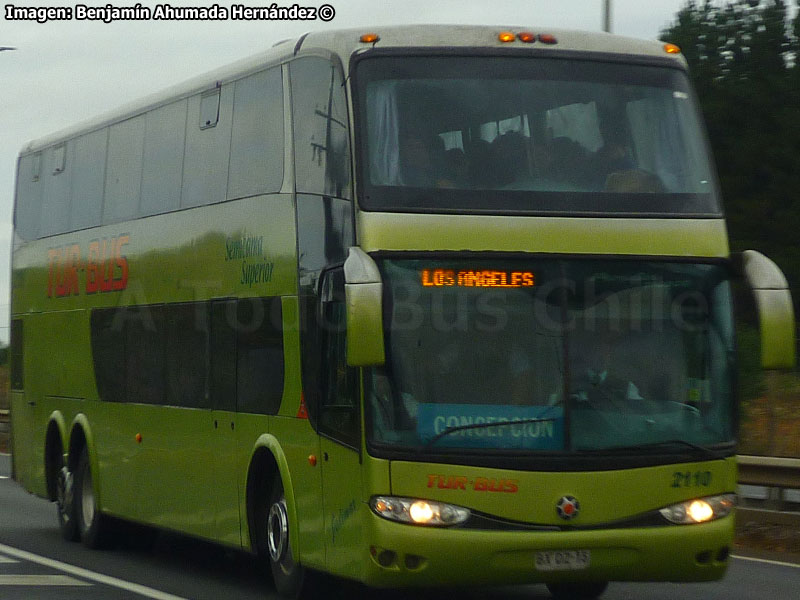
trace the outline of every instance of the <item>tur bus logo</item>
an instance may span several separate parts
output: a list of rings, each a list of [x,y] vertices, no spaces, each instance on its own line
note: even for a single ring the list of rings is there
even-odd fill
[[[129,270],[127,258],[123,253],[123,247],[129,243],[131,236],[124,234],[119,236],[92,240],[88,245],[86,261],[83,260],[80,246],[76,243],[48,249],[48,277],[47,298],[77,295],[81,293],[81,277],[83,281],[83,290],[86,294],[103,293],[123,290],[127,288]]]

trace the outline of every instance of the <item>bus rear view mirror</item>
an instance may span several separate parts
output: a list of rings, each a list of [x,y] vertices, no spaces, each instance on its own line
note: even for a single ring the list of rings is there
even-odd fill
[[[796,347],[795,332],[795,321],[791,295],[786,278],[778,266],[770,259],[757,251],[747,250],[741,254],[741,271],[754,296],[759,320],[761,341],[761,363],[763,369],[790,369],[794,367]]]
[[[385,360],[382,309],[382,282],[379,270],[372,258],[359,248],[351,247],[344,265],[346,306],[347,346],[347,363],[351,366],[376,366],[384,364]]]

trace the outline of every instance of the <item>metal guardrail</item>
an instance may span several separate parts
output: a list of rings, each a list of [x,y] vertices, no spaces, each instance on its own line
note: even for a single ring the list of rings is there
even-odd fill
[[[784,510],[786,503],[782,500],[786,490],[800,489],[800,459],[741,455],[737,457],[739,467],[738,482],[740,485],[765,487],[766,494],[762,503],[749,501],[745,495],[741,495],[741,504],[737,511],[737,517],[739,525],[774,526],[785,528],[800,528],[800,510]],[[800,508],[793,502],[792,508]]]
[[[800,459],[753,456],[739,455],[738,459],[739,471],[738,480],[740,484],[782,488],[800,488]]]

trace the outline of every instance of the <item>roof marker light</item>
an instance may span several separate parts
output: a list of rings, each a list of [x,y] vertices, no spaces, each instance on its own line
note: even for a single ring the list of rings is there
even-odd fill
[[[521,32],[517,34],[517,38],[521,41],[525,43],[534,43],[536,40],[536,34],[529,32]]]
[[[554,35],[550,34],[539,34],[538,39],[541,43],[548,44],[557,44],[557,39]]]
[[[360,42],[365,43],[375,43],[380,40],[380,36],[375,33],[367,33],[360,36]]]
[[[499,34],[498,37],[499,41],[506,43],[512,42],[516,39],[516,35],[512,32],[504,31]]]
[[[681,51],[680,47],[674,44],[670,43],[666,43],[663,47],[664,51],[669,54],[677,54],[681,53]]]

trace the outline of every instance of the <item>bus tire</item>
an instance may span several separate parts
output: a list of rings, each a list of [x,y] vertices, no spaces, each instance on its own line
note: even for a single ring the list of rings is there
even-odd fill
[[[67,541],[78,541],[80,537],[78,529],[76,505],[74,501],[74,478],[73,474],[66,466],[62,465],[57,475],[56,486],[56,502],[59,526],[62,537]]]
[[[295,561],[289,540],[290,530],[290,523],[282,481],[279,474],[275,479],[268,501],[257,517],[257,540],[259,553],[268,560],[276,590],[282,597],[298,600],[313,597],[311,581],[312,575],[307,569]]]
[[[92,473],[87,448],[84,446],[79,457],[74,478],[74,499],[77,527],[81,540],[86,547],[93,549],[103,548],[109,543],[109,524],[107,519],[102,515],[98,509],[94,490]]]
[[[550,583],[546,584],[549,591],[555,600],[592,600],[601,596],[605,591],[609,582],[581,582],[579,583]]]

